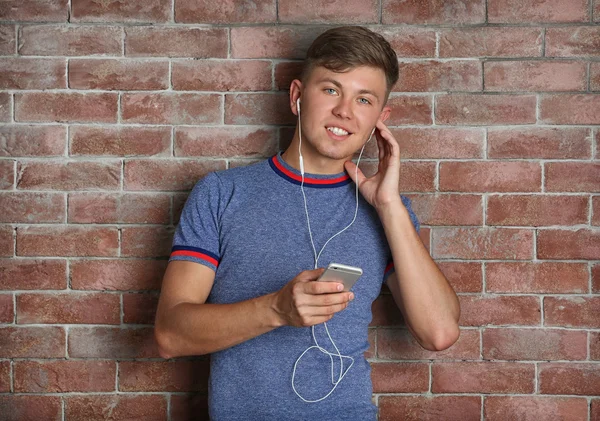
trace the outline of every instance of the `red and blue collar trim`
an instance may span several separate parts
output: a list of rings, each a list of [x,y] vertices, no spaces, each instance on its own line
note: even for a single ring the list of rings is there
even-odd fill
[[[307,175],[305,172],[304,181],[304,187],[321,188],[328,188],[339,187],[347,185],[352,181],[348,174],[326,175],[317,176],[313,175]],[[279,153],[268,160],[270,166],[278,175],[292,183],[298,185],[302,185],[302,177],[297,170],[293,169],[286,163],[283,160]]]

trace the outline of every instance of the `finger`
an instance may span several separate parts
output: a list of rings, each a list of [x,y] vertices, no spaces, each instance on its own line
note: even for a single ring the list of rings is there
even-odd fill
[[[317,281],[306,284],[304,291],[305,293],[315,295],[328,294],[343,293],[343,285],[341,282],[329,281]]]
[[[335,305],[327,306],[322,306],[312,307],[309,311],[313,314],[309,317],[319,317],[332,315],[341,311],[347,308],[348,303],[343,303]]]
[[[350,302],[354,297],[353,293],[349,292],[340,292],[342,293],[319,294],[311,295],[306,301],[305,305],[310,306],[326,307],[329,306],[343,304]]]
[[[356,166],[352,161],[346,161],[344,165],[346,170],[351,178],[355,184],[361,185],[364,180],[366,180],[366,176],[363,173],[361,169]],[[358,180],[357,177],[357,171],[358,173]]]

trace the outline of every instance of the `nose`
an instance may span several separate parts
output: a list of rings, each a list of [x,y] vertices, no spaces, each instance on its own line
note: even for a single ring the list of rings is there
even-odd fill
[[[344,119],[348,119],[352,117],[352,104],[350,99],[340,98],[336,105],[332,110],[333,114],[340,118]]]

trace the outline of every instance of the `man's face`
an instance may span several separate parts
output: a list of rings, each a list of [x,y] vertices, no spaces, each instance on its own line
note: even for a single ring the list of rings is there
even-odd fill
[[[301,110],[302,138],[309,144],[305,147],[312,149],[307,151],[335,160],[348,159],[367,141],[378,119],[386,120],[390,109],[384,106],[386,90],[386,79],[383,70],[377,68],[362,66],[340,73],[319,66],[314,68],[303,86],[301,94]]]

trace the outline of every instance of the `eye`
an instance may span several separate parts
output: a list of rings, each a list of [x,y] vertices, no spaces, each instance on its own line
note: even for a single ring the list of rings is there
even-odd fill
[[[329,94],[332,95],[334,95],[338,92],[335,89],[331,88],[325,88],[324,91]]]
[[[371,104],[371,102],[366,98],[359,98],[359,102],[363,104]]]

